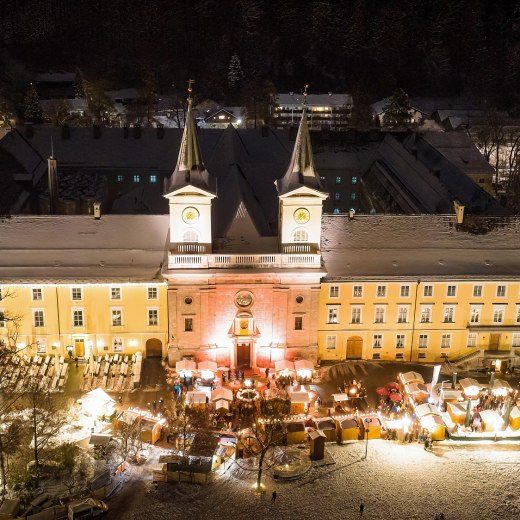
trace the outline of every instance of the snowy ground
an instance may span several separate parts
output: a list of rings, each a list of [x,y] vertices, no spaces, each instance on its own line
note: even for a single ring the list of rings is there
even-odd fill
[[[206,487],[187,484],[154,484],[142,481],[137,475],[109,502],[111,510],[107,518],[142,519],[176,519],[187,518],[252,520],[281,517],[285,520],[319,520],[359,518],[359,504],[362,499],[365,504],[364,519],[383,520],[430,520],[439,512],[444,512],[446,520],[499,519],[516,519],[520,513],[520,499],[518,494],[520,450],[513,445],[492,444],[458,445],[451,443],[435,446],[433,453],[427,452],[418,444],[403,445],[387,441],[373,440],[369,442],[367,461],[362,461],[366,444],[362,442],[341,446],[329,443],[328,448],[337,464],[310,470],[302,480],[291,482],[276,482],[268,474],[264,481],[267,488],[266,496],[262,499],[252,493],[253,475],[240,480],[229,475]],[[270,505],[270,494],[276,488],[278,495],[277,505]]]

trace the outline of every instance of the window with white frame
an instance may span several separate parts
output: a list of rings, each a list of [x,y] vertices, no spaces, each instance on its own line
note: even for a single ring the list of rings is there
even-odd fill
[[[82,288],[80,287],[72,287],[71,290],[71,299],[74,301],[78,301],[82,300]]]
[[[399,306],[398,309],[398,315],[397,322],[400,323],[407,323],[408,321],[408,306]]]
[[[335,181],[336,184],[341,184],[342,180],[342,177],[340,176],[336,176]]]
[[[383,339],[383,338],[382,334],[374,334],[373,336],[373,340],[372,347],[377,349],[382,347]]]
[[[152,300],[154,300],[158,298],[158,291],[157,287],[148,287],[147,290],[147,299]]]
[[[516,307],[516,323],[520,323],[520,304],[517,304]]]
[[[372,359],[375,360],[380,360],[381,358],[381,356],[379,352],[376,352],[372,354]]]
[[[400,360],[404,359],[404,355],[401,351],[401,353],[396,353],[395,357],[397,359],[395,360]]]
[[[375,315],[374,322],[377,323],[384,323],[385,321],[385,307],[383,306],[378,306],[376,307],[375,308]]]
[[[441,348],[450,348],[451,344],[451,334],[442,334],[441,343]]]
[[[357,298],[361,298],[363,295],[363,286],[357,285],[355,286],[353,286],[353,297]]]
[[[483,286],[481,285],[474,285],[473,288],[473,297],[482,297],[483,290]]]
[[[481,305],[474,305],[470,306],[470,323],[476,324],[480,323],[480,322],[482,307]]]
[[[382,285],[378,285],[380,286],[377,286],[377,290],[376,293],[377,297],[386,297],[386,286]]]
[[[329,297],[334,298],[340,297],[339,296],[339,286],[332,286],[332,284],[329,288]]]
[[[497,285],[496,296],[499,297],[505,297],[506,295],[506,285]]]
[[[114,352],[123,352],[123,338],[119,337],[115,337],[113,341],[113,348]]]
[[[46,354],[47,352],[47,339],[45,338],[37,338],[36,341],[36,347],[37,354]]]
[[[293,242],[308,242],[308,233],[306,229],[302,228],[299,228],[294,231],[293,236]]]
[[[404,297],[405,298],[409,297],[410,293],[410,286],[408,285],[402,285],[400,288],[400,297]]]
[[[84,314],[82,309],[74,309],[73,312],[73,326],[76,327],[83,327],[84,325]]]
[[[122,326],[122,309],[118,308],[112,308],[111,311],[111,322],[112,326]]]
[[[110,299],[115,300],[120,300],[121,298],[121,288],[119,287],[111,287],[110,290]]]
[[[43,299],[43,295],[42,288],[32,288],[32,300],[35,301],[42,301]]]
[[[428,306],[424,305],[422,306],[421,307],[421,313],[420,322],[423,323],[431,323],[432,315],[432,306]]]
[[[403,334],[397,334],[396,337],[396,342],[395,347],[399,349],[405,347],[405,335]]]
[[[334,200],[338,201],[341,200],[341,193],[339,192],[335,192],[334,199]]]
[[[467,346],[468,348],[472,348],[477,346],[477,334],[475,333],[469,333],[468,335],[467,342]]]
[[[426,334],[420,334],[419,336],[418,347],[421,348],[427,348],[428,346],[428,335]]]
[[[518,348],[519,346],[520,348],[520,333],[513,333],[512,336],[512,347]]]
[[[447,296],[450,297],[455,297],[456,295],[456,285],[448,285],[447,288]]]
[[[505,310],[505,306],[501,306],[495,305],[493,307],[493,323],[503,323]]]
[[[331,350],[336,349],[336,341],[337,337],[334,335],[327,335],[326,338],[326,348],[327,350]]]
[[[34,327],[44,327],[44,311],[42,310],[33,310],[33,321]]]
[[[328,323],[335,324],[339,322],[339,307],[335,306],[328,306]]]
[[[358,324],[362,322],[362,308],[360,307],[352,307],[351,310],[351,323],[354,324]]]
[[[148,325],[151,326],[157,326],[158,324],[158,309],[148,309]]]
[[[433,295],[433,285],[425,285],[423,289],[423,296],[426,297],[432,297]]]
[[[454,323],[455,319],[455,306],[451,305],[445,305],[444,307],[443,318],[443,322],[446,323]]]
[[[187,229],[183,234],[183,242],[187,242],[198,243],[199,241],[199,237],[198,232],[194,229]]]

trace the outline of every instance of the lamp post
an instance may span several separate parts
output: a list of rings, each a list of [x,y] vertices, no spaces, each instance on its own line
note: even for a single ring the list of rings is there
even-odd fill
[[[365,454],[363,458],[365,461],[367,458],[368,451],[368,447],[369,431],[370,431],[369,427],[372,421],[372,418],[368,418],[364,420],[366,421],[364,422],[368,425],[367,426],[365,430],[366,434],[366,443]]]

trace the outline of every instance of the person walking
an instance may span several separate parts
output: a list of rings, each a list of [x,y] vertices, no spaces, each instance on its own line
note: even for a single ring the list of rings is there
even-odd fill
[[[273,491],[271,499],[271,503],[274,504],[276,503],[277,494],[276,490],[274,491]]]
[[[359,509],[360,515],[363,515],[365,505],[364,507],[364,504],[362,500],[359,506]]]
[[[155,400],[154,399],[152,406],[153,412],[155,415],[157,408],[157,404]]]
[[[75,357],[75,365],[77,369],[79,365],[78,364],[78,357]]]
[[[267,379],[269,376],[269,372],[270,370],[268,366],[265,370],[265,375]]]

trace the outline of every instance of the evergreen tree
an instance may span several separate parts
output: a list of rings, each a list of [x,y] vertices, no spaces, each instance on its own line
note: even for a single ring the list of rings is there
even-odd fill
[[[236,52],[232,55],[229,66],[227,79],[229,88],[232,90],[235,90],[239,88],[244,76],[241,66],[240,60]]]
[[[78,68],[76,68],[75,73],[75,85],[74,89],[75,93],[75,97],[76,99],[80,99],[85,98],[85,93],[83,84],[84,80],[83,74],[81,70]]]
[[[39,97],[33,84],[31,83],[25,95],[23,103],[23,114],[26,120],[36,122],[41,122],[43,114],[40,102]]]
[[[399,88],[394,91],[387,104],[384,108],[385,112],[384,113],[383,122],[385,126],[397,127],[411,122],[409,99],[407,94],[404,90]]]

